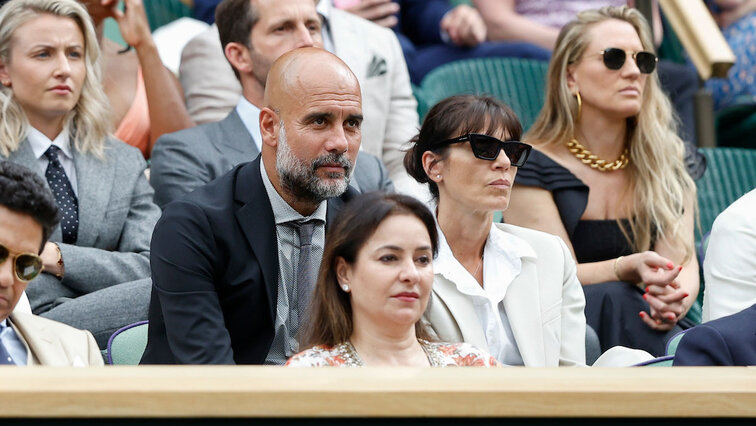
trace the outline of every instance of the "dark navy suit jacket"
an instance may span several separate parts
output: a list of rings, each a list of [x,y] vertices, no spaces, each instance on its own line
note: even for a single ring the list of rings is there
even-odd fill
[[[278,253],[274,215],[262,180],[259,155],[256,160],[239,165],[226,174],[182,198],[167,205],[152,237],[151,263],[153,286],[149,312],[148,342],[141,364],[263,364],[273,340],[278,288]],[[347,201],[358,193],[349,186],[346,194],[328,201],[327,220],[332,220]]]
[[[682,338],[676,351],[673,365],[678,366],[737,366],[756,365],[756,303],[750,307],[738,313],[702,324],[688,330]]]

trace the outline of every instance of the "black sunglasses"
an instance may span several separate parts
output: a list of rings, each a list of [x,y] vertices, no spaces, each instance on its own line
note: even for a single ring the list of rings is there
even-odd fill
[[[509,159],[512,166],[517,167],[524,165],[532,148],[530,145],[517,141],[502,141],[497,138],[488,135],[475,133],[469,133],[458,137],[439,142],[439,146],[469,141],[473,153],[475,157],[483,160],[494,161],[498,156],[501,149],[505,154]]]
[[[35,254],[29,253],[21,253],[12,255],[14,272],[17,278],[22,281],[28,282],[35,278],[43,269],[43,263],[41,257]],[[11,256],[10,250],[0,243],[0,266]]]
[[[625,63],[628,54],[623,50],[618,48],[608,48],[598,53],[603,56],[603,61],[606,67],[611,70],[620,70]],[[640,51],[638,52],[632,52],[631,55],[641,73],[648,74],[654,71],[658,59],[655,54],[645,51]]]

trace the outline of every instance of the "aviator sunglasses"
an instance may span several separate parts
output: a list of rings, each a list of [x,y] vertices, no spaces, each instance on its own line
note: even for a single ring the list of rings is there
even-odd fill
[[[470,133],[457,137],[440,142],[439,146],[469,141],[473,153],[475,157],[483,160],[494,161],[498,156],[501,149],[509,159],[512,166],[517,167],[524,165],[528,157],[532,147],[530,145],[517,141],[502,141],[497,138],[488,135],[475,133]]]
[[[10,250],[4,245],[0,244],[0,265],[10,258],[12,259],[14,272],[17,278],[22,281],[28,282],[35,278],[43,269],[43,263],[41,257],[35,254],[29,253],[24,253],[14,254],[12,257]]]
[[[603,61],[606,67],[611,70],[618,70],[622,68],[625,63],[628,54],[623,50],[618,48],[608,48],[598,53],[603,56]],[[638,68],[641,73],[648,74],[654,71],[658,59],[655,54],[645,51],[640,51],[638,52],[632,52],[631,55],[635,61]]]

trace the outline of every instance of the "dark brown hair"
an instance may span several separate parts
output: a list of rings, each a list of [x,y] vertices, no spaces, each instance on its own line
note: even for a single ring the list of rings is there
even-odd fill
[[[436,147],[442,141],[469,133],[480,132],[491,135],[495,134],[503,129],[508,131],[510,139],[520,140],[522,133],[522,127],[519,120],[513,111],[507,105],[491,96],[471,95],[456,95],[447,98],[436,104],[428,113],[424,120],[418,135],[412,139],[413,145],[405,154],[404,165],[409,175],[421,183],[428,183],[431,194],[437,199],[439,195],[436,183],[429,179],[423,167],[422,156],[425,151],[431,151],[445,159],[448,145]]]
[[[412,197],[399,194],[386,194],[379,191],[359,196],[348,203],[333,221],[327,233],[323,256],[313,298],[311,322],[302,340],[305,344],[302,349],[318,345],[332,346],[348,340],[353,333],[353,322],[350,296],[340,288],[336,274],[336,266],[339,258],[343,258],[350,266],[354,264],[361,249],[372,236],[379,225],[387,218],[394,215],[408,215],[418,218],[425,226],[430,237],[433,256],[437,254],[438,239],[435,221],[433,215],[424,204]],[[432,340],[420,319],[415,325],[417,338]]]
[[[215,13],[215,17],[221,44],[224,51],[227,45],[232,42],[239,43],[252,50],[251,41],[251,33],[252,29],[259,19],[259,14],[252,2],[254,0],[223,0],[217,7]],[[240,77],[238,71],[232,66],[233,71],[238,79]]]

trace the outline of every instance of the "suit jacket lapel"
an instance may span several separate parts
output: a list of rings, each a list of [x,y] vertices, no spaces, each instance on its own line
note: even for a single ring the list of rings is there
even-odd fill
[[[115,171],[116,166],[110,158],[101,159],[91,154],[83,154],[76,150],[73,150],[74,161],[78,188],[79,218],[80,225],[76,244],[82,246],[95,246],[95,242],[99,233],[99,228],[96,224],[103,223],[106,219],[107,208],[110,203],[111,191],[115,184]]]
[[[230,148],[240,153],[246,154],[246,156],[254,158],[260,153],[251,135],[242,121],[235,107],[227,117],[217,124],[217,126],[220,136],[217,140],[211,142],[222,146],[219,152],[227,152],[226,147]]]
[[[522,271],[511,283],[504,298],[504,307],[523,361],[526,366],[542,367],[546,365],[541,313],[541,306],[536,265],[533,259],[522,257]]]
[[[255,160],[241,167],[238,172],[235,181],[235,199],[239,206],[235,213],[236,218],[262,270],[271,314],[271,320],[275,322],[278,282],[278,254],[275,221],[271,205],[263,184],[260,169],[261,156]]]
[[[352,36],[341,36],[342,33],[347,35],[358,34],[362,34],[362,30],[353,31],[349,31],[347,27],[351,26],[351,21],[342,15],[350,13],[332,7],[330,11],[329,24],[331,35],[334,45],[335,54],[344,60],[353,72],[360,82],[365,82],[367,75],[367,68],[370,63],[370,56],[373,52],[369,49],[365,49],[365,44],[361,43]],[[365,97],[363,91],[363,98]]]
[[[11,315],[11,324],[14,330],[27,348],[27,366],[42,365],[61,366],[61,359],[67,359],[66,355],[55,336],[50,331],[45,328],[37,328],[29,329],[24,322],[19,320]]]
[[[437,274],[434,281],[433,287],[433,291],[446,306],[451,313],[462,335],[462,341],[469,343],[484,350],[488,350],[487,340],[478,320],[478,317],[470,298],[457,290],[456,285],[439,274]]]

